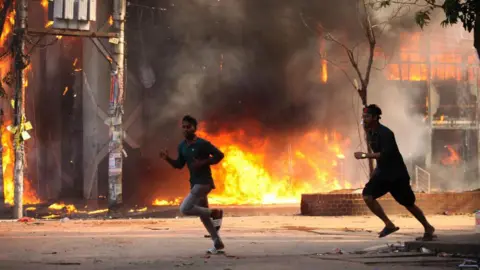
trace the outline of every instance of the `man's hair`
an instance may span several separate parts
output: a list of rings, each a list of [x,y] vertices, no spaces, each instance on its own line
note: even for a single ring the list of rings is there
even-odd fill
[[[366,113],[371,114],[373,116],[377,116],[379,120],[380,118],[381,120],[382,110],[375,104],[370,104],[364,109]]]
[[[196,128],[197,128],[197,124],[198,124],[197,120],[193,117],[189,115],[185,115],[182,120],[183,122],[187,122],[189,123]]]

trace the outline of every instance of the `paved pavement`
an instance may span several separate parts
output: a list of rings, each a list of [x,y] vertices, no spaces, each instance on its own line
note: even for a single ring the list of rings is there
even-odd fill
[[[255,217],[235,217],[225,218],[222,235],[227,246],[225,255],[205,256],[205,250],[211,246],[210,240],[203,237],[204,231],[201,227],[199,220],[191,218],[166,219],[122,220],[99,220],[37,221],[24,224],[17,222],[0,222],[0,269],[157,269],[273,269],[277,270],[288,269],[404,269],[407,261],[411,264],[407,269],[451,269],[458,262],[447,258],[423,257],[417,259],[405,258],[399,254],[397,258],[360,255],[336,254],[329,254],[342,249],[345,253],[363,250],[367,248],[385,247],[389,244],[411,240],[422,233],[420,225],[411,217],[393,217],[396,224],[402,228],[399,232],[386,239],[377,239],[376,234],[383,225],[374,217],[342,217],[259,216]],[[474,228],[474,216],[433,216],[429,218],[436,227],[440,237],[457,234],[471,233]]]

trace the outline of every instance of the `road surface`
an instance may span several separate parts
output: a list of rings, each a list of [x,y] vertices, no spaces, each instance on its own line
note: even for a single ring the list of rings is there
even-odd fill
[[[399,232],[385,239],[378,239],[376,235],[383,225],[375,217],[343,217],[257,216],[255,217],[229,217],[225,218],[221,233],[226,245],[226,255],[205,256],[205,250],[211,247],[211,241],[203,237],[205,233],[199,220],[192,218],[125,220],[88,220],[46,221],[38,220],[26,223],[11,221],[0,222],[0,269],[140,269],[276,269],[359,269],[453,269],[450,267],[439,266],[431,267],[411,266],[407,268],[402,263],[391,263],[391,259],[385,259],[383,263],[367,265],[343,260],[347,255],[335,255],[339,260],[326,260],[325,254],[340,249],[346,252],[358,251],[367,248],[411,240],[422,233],[422,228],[413,218],[397,216],[392,219],[401,228]],[[474,230],[474,216],[429,216],[430,221],[436,226],[439,237],[449,234],[470,233]]]

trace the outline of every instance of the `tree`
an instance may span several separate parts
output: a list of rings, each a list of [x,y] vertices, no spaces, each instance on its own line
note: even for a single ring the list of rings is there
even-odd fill
[[[391,3],[390,1],[376,0],[358,0],[354,15],[359,19],[355,23],[360,27],[362,34],[358,40],[349,34],[349,40],[338,38],[328,29],[322,25],[321,18],[317,19],[307,18],[302,11],[301,16],[304,25],[312,31],[337,47],[343,52],[347,59],[347,66],[340,61],[329,58],[320,51],[319,54],[321,58],[341,70],[353,88],[358,94],[362,102],[363,106],[367,106],[368,94],[368,89],[372,72],[372,69],[383,69],[375,66],[376,50],[378,46],[377,42],[388,27],[392,24],[394,20],[406,15],[409,11],[408,6],[402,3]],[[369,167],[370,175],[373,171],[373,160],[369,159]],[[318,25],[315,28],[311,27],[312,24]],[[371,149],[367,146],[368,152],[371,153]],[[351,18],[345,18],[346,21]],[[347,4],[351,5],[351,1]]]

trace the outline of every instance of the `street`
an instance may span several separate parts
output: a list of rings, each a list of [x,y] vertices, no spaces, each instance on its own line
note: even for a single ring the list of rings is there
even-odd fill
[[[326,253],[337,253],[340,249],[347,253],[398,242],[410,241],[422,233],[421,227],[412,217],[400,216],[393,217],[394,222],[401,228],[399,232],[385,239],[377,239],[376,234],[382,227],[380,221],[373,217],[314,217],[292,216],[251,216],[249,217],[225,217],[221,233],[226,245],[225,255],[206,255],[205,250],[211,247],[211,241],[203,237],[205,233],[199,220],[193,218],[122,220],[79,220],[49,221],[37,220],[26,223],[11,221],[1,222],[0,269],[196,269],[374,269],[405,269],[405,265],[387,258],[370,264],[364,264],[343,260],[348,254],[334,254],[338,259],[325,259]],[[474,228],[474,216],[430,216],[429,218],[436,227],[440,239],[442,235],[472,233]],[[439,265],[432,267],[411,265],[407,269],[453,269],[449,267]]]

